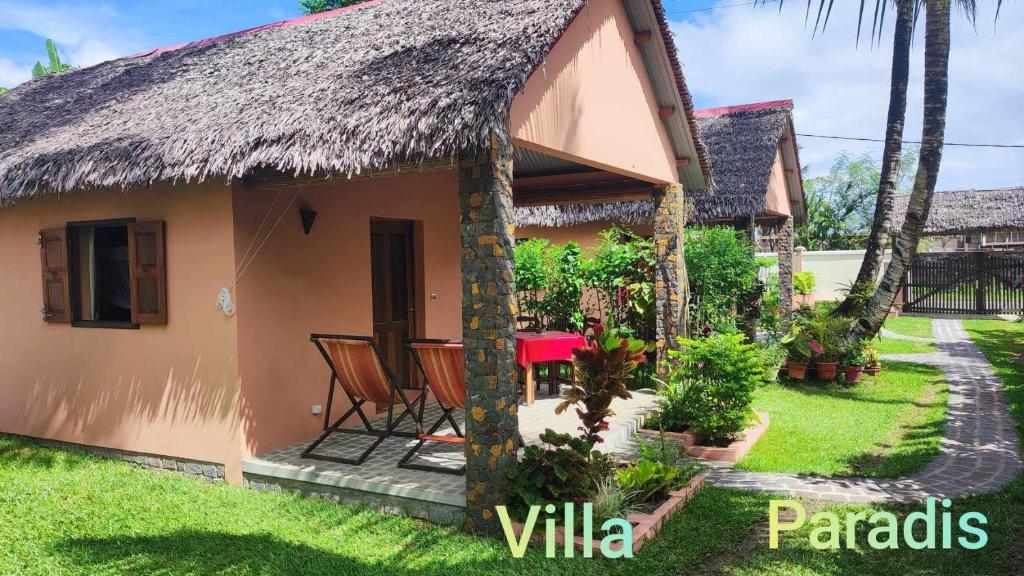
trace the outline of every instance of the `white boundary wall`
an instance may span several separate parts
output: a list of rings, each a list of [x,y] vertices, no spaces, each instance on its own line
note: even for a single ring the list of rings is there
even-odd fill
[[[864,257],[865,250],[805,251],[802,247],[797,247],[794,254],[794,268],[795,272],[808,271],[814,274],[817,284],[815,290],[815,299],[819,301],[824,300],[836,300],[843,297],[842,289],[854,281]],[[777,264],[762,270],[762,276],[772,273],[778,273]],[[775,257],[776,253],[757,253],[757,257]],[[884,265],[888,264],[891,259],[891,252],[886,252],[884,259]]]

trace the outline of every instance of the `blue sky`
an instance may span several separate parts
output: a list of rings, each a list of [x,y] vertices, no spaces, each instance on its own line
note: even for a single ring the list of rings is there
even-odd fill
[[[781,12],[775,8],[723,7],[748,0],[664,0],[676,35],[689,86],[699,108],[789,98],[795,100],[797,132],[851,136],[882,137],[888,96],[889,44],[877,50],[854,46],[856,0],[839,0],[827,33],[813,37],[803,22],[805,3],[795,0],[786,1]],[[35,0],[0,0],[0,86],[10,87],[27,79],[34,61],[45,58],[43,43],[48,36],[56,41],[66,61],[81,67],[161,46],[209,37],[299,15],[298,0],[163,0],[159,2],[132,0],[73,0],[41,3]],[[990,2],[984,2],[976,31],[957,16],[954,25],[947,141],[1024,144],[1024,69],[1019,56],[1024,53],[1024,5],[1007,1],[997,29],[993,31]],[[946,148],[939,189],[996,187],[1024,184],[1024,150],[960,149]],[[811,176],[824,172],[840,151],[880,153],[881,145],[800,138],[801,158]],[[921,37],[915,44],[906,139],[917,140],[920,134]],[[891,27],[885,39],[891,42]]]

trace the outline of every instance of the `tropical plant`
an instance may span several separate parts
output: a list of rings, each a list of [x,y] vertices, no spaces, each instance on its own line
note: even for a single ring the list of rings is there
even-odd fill
[[[569,434],[559,434],[549,429],[539,436],[544,446],[529,445],[524,448],[523,457],[508,471],[510,500],[509,507],[516,517],[523,518],[531,505],[554,504],[560,508],[567,502],[581,504],[589,499],[596,489],[599,482],[608,477],[612,469],[611,462],[600,452],[591,450],[591,444],[582,438],[574,437]]]
[[[666,494],[682,471],[676,466],[648,460],[640,460],[616,471],[616,476],[619,484],[624,491],[634,493],[636,497],[635,501],[639,503],[646,502],[657,496]]]
[[[37,61],[31,71],[33,80],[46,75],[59,73],[69,71],[74,69],[74,67],[63,62],[60,57],[59,53],[55,44],[51,39],[46,39],[46,49],[48,57],[48,65],[45,65],[41,62]]]
[[[759,351],[760,363],[763,368],[763,378],[766,384],[770,384],[776,382],[781,368],[785,362],[788,356],[788,351],[775,336],[769,336],[767,339],[759,344]]]
[[[652,416],[650,425],[673,431],[691,430],[700,437],[714,442],[730,438],[745,428],[752,412],[750,408],[754,391],[765,382],[765,371],[757,345],[746,343],[743,334],[716,334],[706,338],[680,340],[680,349],[670,351],[663,381],[658,393],[662,400],[658,410]]]
[[[609,477],[599,482],[594,493],[591,497],[592,511],[595,525],[600,526],[607,520],[615,518],[625,518],[636,509],[637,493],[626,490],[620,486],[616,479]]]
[[[555,330],[574,332],[582,332],[584,316],[581,305],[584,283],[581,269],[583,262],[579,245],[574,242],[569,242],[563,246],[549,246],[546,257],[549,264],[548,280],[543,299],[536,305],[541,317],[545,319],[545,327]]]
[[[582,268],[587,286],[595,289],[596,300],[591,307],[597,309],[602,319],[626,332],[631,336],[649,341],[654,339],[655,312],[654,272],[656,263],[653,242],[621,227],[613,227],[600,233],[601,242],[594,248],[592,260],[585,263]]]
[[[800,295],[809,295],[813,293],[817,284],[815,275],[809,271],[794,273],[793,276],[793,282],[794,292]]]
[[[308,15],[338,8],[345,7],[365,2],[367,0],[299,0],[300,5],[304,13]]]
[[[727,325],[735,325],[734,314],[744,296],[752,293],[757,282],[758,263],[754,259],[752,246],[735,230],[729,227],[689,228],[687,232],[685,258],[690,289],[692,294],[690,315],[691,319],[691,332],[697,334],[715,329],[722,319],[729,318]]]
[[[839,359],[841,364],[845,366],[868,366],[868,357],[865,350],[870,341],[861,341],[851,344],[844,345]]]
[[[803,328],[809,333],[811,340],[811,347],[815,353],[818,362],[835,362],[849,345],[844,342],[844,337],[853,319],[834,316],[826,312],[820,312]]]
[[[813,353],[811,345],[811,336],[805,325],[795,321],[791,324],[789,333],[784,336],[780,341],[787,354],[787,358],[795,362],[805,364],[810,361]]]
[[[609,428],[607,418],[615,414],[609,407],[614,398],[627,399],[632,397],[626,385],[635,370],[646,361],[644,351],[648,348],[643,341],[625,337],[618,331],[599,325],[595,328],[593,341],[583,348],[574,351],[577,379],[563,394],[564,399],[554,410],[559,415],[572,406],[583,405],[586,411],[577,407],[576,412],[582,422],[582,438],[591,446],[603,442],[600,434]]]
[[[670,465],[677,465],[681,459],[682,455],[681,445],[667,440],[664,433],[661,431],[656,439],[650,439],[639,437],[638,454],[640,460],[647,460]]]
[[[758,321],[760,327],[770,333],[777,333],[781,327],[781,304],[779,290],[779,277],[777,273],[772,273],[767,276],[765,283],[765,290],[762,299],[762,304]]]
[[[881,365],[881,355],[877,348],[869,341],[863,348],[862,350],[865,360],[865,366],[872,367],[876,367]]]

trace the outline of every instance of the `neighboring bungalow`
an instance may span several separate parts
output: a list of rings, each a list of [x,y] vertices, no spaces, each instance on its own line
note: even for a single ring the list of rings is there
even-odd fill
[[[942,191],[935,193],[924,233],[930,240],[926,244],[928,251],[935,252],[1024,249],[1024,187],[1010,187],[997,189]],[[910,196],[906,194],[895,197],[892,233],[898,232],[904,220]]]
[[[782,302],[792,302],[793,226],[806,220],[804,192],[792,117],[792,100],[770,102],[699,110],[695,114],[701,138],[711,156],[715,185],[713,193],[694,193],[686,198],[690,224],[711,225],[730,225],[746,231],[759,252],[778,252],[780,267],[780,287]],[[654,218],[654,209],[647,190],[633,190],[634,200],[627,202],[603,203],[599,190],[588,195],[586,190],[577,191],[574,196],[587,198],[584,204],[557,192],[535,195],[519,194],[516,198],[516,217],[520,237],[542,237],[560,243],[572,240],[586,247],[596,243],[599,232],[615,224],[625,225],[644,235],[651,235]]]
[[[314,437],[321,431],[329,372],[309,340],[311,332],[375,335],[399,373],[408,365],[401,345],[407,337],[463,338],[468,381],[467,514],[476,525],[497,526],[493,509],[516,448],[512,192],[525,180],[556,175],[569,191],[596,174],[650,194],[662,209],[654,234],[665,248],[657,328],[663,345],[679,332],[679,198],[710,185],[709,161],[695,133],[692,106],[660,0],[380,0],[227,36],[146,53],[32,81],[0,98],[0,358],[0,431],[149,454],[166,467],[181,461],[241,483],[243,459]],[[493,479],[499,490],[479,493]]]

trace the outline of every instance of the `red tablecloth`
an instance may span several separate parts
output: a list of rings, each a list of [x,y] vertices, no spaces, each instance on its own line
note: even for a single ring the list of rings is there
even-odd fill
[[[582,335],[555,331],[546,331],[542,333],[528,332],[516,332],[516,359],[518,364],[524,368],[531,363],[541,363],[554,361],[573,360],[573,350],[586,346],[586,340]]]

